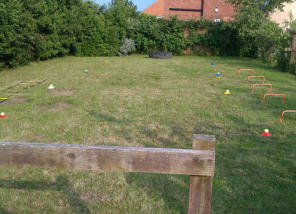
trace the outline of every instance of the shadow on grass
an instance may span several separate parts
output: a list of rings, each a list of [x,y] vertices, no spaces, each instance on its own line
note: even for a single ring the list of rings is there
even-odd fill
[[[287,92],[292,94],[295,93],[295,89],[289,88],[285,88],[276,86],[276,90],[281,92],[282,93],[287,93]]]
[[[237,68],[253,68],[255,71],[256,73],[256,69],[269,70],[278,71],[277,68],[273,67],[271,64],[265,63],[265,64],[261,62],[261,61],[257,59],[245,58],[239,57],[241,58],[235,57],[225,57],[221,58],[217,58],[216,60],[217,62],[217,66],[219,64],[227,65],[232,67],[238,65]],[[229,62],[228,62],[224,59],[232,60],[234,60]]]
[[[158,145],[162,147],[177,148],[183,148],[184,150],[184,142],[191,142],[191,136],[188,136],[186,129],[182,126],[174,122],[167,122],[167,125],[170,129],[169,135],[167,137],[159,136],[159,130],[150,128],[148,126],[144,126],[139,129],[139,132],[144,136],[149,138],[151,142],[140,142],[142,143],[147,147],[155,147],[155,141],[157,145],[158,144],[160,143],[163,145]]]
[[[100,122],[105,122],[118,123],[122,123],[126,122],[124,120],[120,120],[110,115],[101,113],[99,112],[93,111],[95,110],[91,110],[87,112],[91,115],[91,116],[95,118]]]
[[[251,110],[257,109],[255,110],[263,113],[267,111],[275,118],[278,118],[278,122],[279,121],[281,114],[283,110],[292,110],[296,109],[296,98],[295,96],[287,95],[284,105],[283,103],[282,105],[283,97],[277,96],[267,96],[264,101],[264,104],[260,104],[263,97],[263,92],[262,94],[258,93],[253,93],[255,94],[250,95],[256,102],[257,103],[251,102],[246,103],[246,106]],[[281,124],[279,123],[279,125],[283,125]]]
[[[0,207],[0,213],[3,214],[11,214],[11,213],[7,211]]]
[[[183,175],[150,174],[148,173],[125,173],[126,180],[129,185],[144,188],[146,193],[152,198],[160,198],[164,203],[168,210],[167,214],[168,213],[187,213],[188,206],[189,186],[189,176]],[[185,142],[191,142],[191,138],[184,127],[172,121],[168,121],[167,124],[170,130],[168,136],[165,137],[160,135],[158,128],[152,128],[148,126],[142,126],[138,127],[140,133],[143,137],[143,139],[148,138],[149,140],[144,140],[140,142],[146,147],[155,147],[157,144],[157,147],[182,148],[186,148]]]
[[[169,213],[187,213],[188,206],[189,186],[189,176],[179,175],[165,175],[159,174],[137,173],[126,173],[126,179],[129,184],[137,186],[144,187],[146,193],[152,197],[150,198],[154,198],[158,197],[164,200],[165,204],[171,212]]]
[[[218,126],[214,123],[206,122],[203,124],[197,123],[194,129],[196,133],[202,132],[201,128],[202,126],[206,135],[210,132],[215,135],[217,139],[216,150],[216,165],[213,189],[213,198],[212,205],[214,213],[236,214],[237,213],[253,213],[264,214],[275,213],[279,214],[283,213],[292,214],[296,213],[296,206],[294,201],[296,197],[296,188],[295,184],[296,180],[295,159],[296,157],[295,136],[288,136],[284,138],[277,133],[272,137],[261,137],[259,132],[253,130],[260,130],[260,125],[252,124],[244,120],[239,116],[229,114],[227,119],[235,123],[237,134],[233,135],[227,126]]]
[[[288,152],[291,148],[292,138],[288,139],[285,143],[279,138],[274,138],[267,140],[253,136],[249,138],[230,139],[228,144],[217,145],[216,162],[216,168],[213,189],[213,209],[218,213],[256,213],[260,214],[267,213],[288,213],[293,214],[296,210],[296,206],[294,202],[296,195],[295,180],[296,172],[294,166],[294,156],[287,157]],[[291,150],[291,155],[294,153]]]
[[[20,189],[24,190],[26,189],[42,191],[42,190],[46,190],[50,189],[51,190],[63,192],[67,197],[69,203],[70,203],[73,213],[79,214],[82,213],[89,214],[91,213],[86,204],[86,203],[81,200],[78,193],[77,193],[73,187],[73,186],[66,177],[62,176],[57,176],[56,181],[52,183],[44,181],[24,181],[4,180],[0,180],[0,188],[13,189]],[[9,213],[1,208],[0,209],[0,213]]]
[[[213,213],[233,214],[242,213],[271,214],[270,213],[282,214],[283,213],[292,214],[296,213],[296,207],[295,203],[296,193],[296,173],[295,166],[296,152],[295,141],[296,137],[280,127],[279,117],[282,110],[286,108],[292,108],[296,101],[293,96],[287,97],[287,104],[281,105],[281,98],[273,98],[265,100],[270,104],[260,104],[263,94],[259,93],[250,94],[250,89],[246,87],[241,88],[236,87],[233,94],[244,95],[241,101],[245,107],[245,112],[251,112],[255,111],[259,114],[249,114],[253,117],[258,116],[258,120],[253,119],[240,114],[239,110],[233,109],[223,114],[225,121],[219,121],[211,118],[199,121],[193,128],[193,133],[206,134],[213,134],[217,137],[216,158],[216,168],[213,187],[213,202],[212,200]],[[130,184],[134,184],[145,187],[146,192],[152,195],[159,195],[166,203],[171,210],[185,214],[187,206],[189,182],[186,177],[163,175],[128,174],[126,179]],[[146,146],[155,146],[161,143],[166,147],[179,147],[178,143],[185,142],[191,142],[191,136],[180,126],[167,122],[170,132],[169,136],[165,138],[159,135],[159,130],[145,126],[139,128],[139,132],[145,137],[150,139],[142,143]],[[265,65],[259,64],[255,61],[240,67],[251,67],[255,69],[270,69],[270,65]],[[260,135],[265,127],[270,127],[273,135],[271,138],[265,138]],[[278,123],[271,124],[269,119],[265,120],[264,116],[278,118]],[[293,92],[289,89],[281,88],[282,91]],[[181,147],[188,146],[183,143]],[[270,114],[264,114],[267,110]],[[185,197],[181,201],[180,196]],[[187,185],[179,185],[184,183]]]

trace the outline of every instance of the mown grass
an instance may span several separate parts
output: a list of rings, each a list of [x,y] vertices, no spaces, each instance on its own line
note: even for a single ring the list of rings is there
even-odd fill
[[[6,112],[7,118],[0,120],[0,141],[9,141],[82,144],[91,145],[112,145],[181,148],[192,148],[192,134],[211,134],[217,137],[216,156],[216,170],[213,187],[212,213],[236,214],[241,213],[296,213],[296,115],[288,114],[284,118],[286,125],[282,125],[279,120],[281,111],[285,109],[296,109],[296,76],[279,72],[255,60],[238,58],[174,57],[168,60],[160,60],[150,59],[144,56],[130,56],[132,57],[92,58],[67,57],[41,62],[35,62],[19,68],[0,72],[0,88],[5,88],[19,81],[37,79],[49,79],[46,83],[19,92],[16,96],[0,105],[0,111]],[[142,173],[108,173],[69,171],[50,169],[29,169],[1,168],[0,173],[0,213],[165,213],[187,213],[189,181],[188,176],[146,174]],[[245,83],[246,73],[239,78],[236,72],[239,67],[250,67],[255,69],[257,74],[266,75],[266,82],[273,83],[273,92],[287,93],[287,103],[282,106],[280,98],[267,98],[268,104],[261,105],[260,101],[266,88],[257,89],[253,95]],[[273,136],[265,139],[259,135],[266,128],[270,129]],[[56,87],[53,93],[47,89],[51,82]],[[225,89],[230,89],[231,95],[224,96]],[[0,91],[0,97],[6,96],[7,91]],[[219,79],[214,75],[219,71],[222,75]],[[210,66],[211,61],[215,62],[215,67]],[[88,74],[83,73],[85,69],[89,70]]]

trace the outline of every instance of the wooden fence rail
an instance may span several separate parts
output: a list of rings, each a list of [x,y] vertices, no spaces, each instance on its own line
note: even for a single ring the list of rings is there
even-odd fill
[[[215,137],[206,135],[194,135],[193,140],[193,150],[185,149],[147,148],[107,146],[89,146],[81,145],[59,144],[23,143],[4,142],[0,142],[0,167],[21,167],[54,168],[84,170],[113,171],[136,172],[171,174],[179,174],[190,175],[190,180],[189,203],[188,214],[209,214],[211,209],[212,176],[214,176],[215,162]]]

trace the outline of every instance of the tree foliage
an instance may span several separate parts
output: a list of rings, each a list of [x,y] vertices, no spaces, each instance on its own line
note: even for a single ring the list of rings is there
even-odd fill
[[[27,63],[33,60],[43,60],[55,57],[67,55],[92,56],[107,55],[115,55],[118,51],[124,38],[130,37],[132,31],[130,22],[137,17],[136,8],[129,0],[114,0],[108,8],[104,6],[99,6],[91,1],[73,0],[0,0],[0,67],[8,66],[11,67]]]
[[[151,50],[155,50],[170,51],[176,54],[181,54],[184,49],[185,49],[186,45],[186,40],[184,34],[185,27],[182,22],[178,20],[175,16],[168,20],[164,19],[158,19],[153,16],[149,16],[142,14],[139,19],[139,21],[135,28],[135,36],[136,46],[138,51],[143,53],[147,53]]]
[[[237,12],[242,13],[253,10],[256,11],[260,11],[266,16],[270,15],[270,13],[274,12],[275,9],[282,9],[284,5],[284,3],[290,3],[296,0],[226,0],[229,2],[234,5],[237,11]]]
[[[32,31],[35,27],[34,25],[34,21],[29,13],[22,8],[22,4],[17,0],[11,0],[4,2],[0,2],[0,63],[0,67],[7,66],[12,67],[21,64],[25,63],[31,60],[34,56],[34,51],[32,46],[30,43],[33,35]]]
[[[239,30],[239,35],[241,38],[241,40],[250,41],[245,43],[246,45],[245,49],[252,53],[256,53],[265,61],[272,62],[272,52],[274,52],[278,49],[280,41],[283,36],[283,29],[279,25],[275,23],[270,20],[270,14],[276,10],[274,9],[282,9],[285,3],[290,3],[296,0],[258,0],[254,1],[244,0],[227,0],[235,6],[237,12],[235,21],[236,25]]]
[[[286,50],[285,52],[285,48],[291,47],[292,40],[292,36],[295,32],[296,34],[296,18],[295,20],[292,14],[290,14],[290,19],[285,22],[284,24],[284,28],[285,30],[280,38],[277,52],[276,53],[276,60],[277,66],[281,71],[290,72],[296,74],[296,63],[295,63],[291,65],[290,62],[290,52],[289,54]]]

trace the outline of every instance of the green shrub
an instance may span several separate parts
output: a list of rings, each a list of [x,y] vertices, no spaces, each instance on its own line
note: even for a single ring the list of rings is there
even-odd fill
[[[19,0],[8,0],[4,3],[0,3],[0,57],[1,67],[6,66],[12,67],[29,62],[34,56],[33,49],[34,47],[29,42],[32,35],[31,31],[34,27],[34,22],[32,18],[28,12],[23,10],[22,5]]]
[[[241,51],[242,47],[243,49],[242,42],[239,38],[239,35],[238,30],[235,25],[231,22],[221,22],[219,23],[211,23],[209,24],[206,32],[203,36],[205,38],[201,39],[201,44],[203,47],[207,47],[210,51],[216,55],[223,56],[240,56]]]
[[[295,71],[295,63],[293,66],[289,64],[289,54],[287,52],[281,51],[279,52],[278,52],[276,56],[277,62],[277,67],[280,69],[278,70],[294,73]]]
[[[229,56],[240,56],[244,55],[256,57],[257,55],[256,48],[251,36],[242,38],[239,34],[239,28],[236,22],[228,22],[214,23],[208,20],[203,19],[195,21],[194,20],[184,21],[178,20],[176,16],[169,19],[158,19],[153,16],[148,16],[144,14],[141,14],[138,22],[135,28],[134,39],[135,39],[137,51],[141,53],[147,53],[152,50],[170,51],[177,55],[184,54],[200,54],[211,53],[212,55]],[[247,53],[246,49],[246,45],[251,47]]]
[[[45,60],[53,57],[69,55],[89,56],[112,55],[116,55],[121,45],[121,41],[132,34],[132,24],[137,16],[136,8],[129,0],[114,0],[108,9],[104,6],[99,6],[91,1],[75,0],[25,0],[21,1],[17,0],[7,0],[0,2],[0,68],[7,66],[12,67],[27,63],[33,60]]]
[[[121,56],[126,56],[130,53],[134,51],[135,51],[135,43],[133,39],[124,39],[123,42],[122,46],[119,48],[118,55]]]
[[[186,38],[184,37],[184,33],[185,27],[182,21],[178,20],[175,16],[170,19],[157,19],[156,17],[143,14],[141,15],[138,22],[134,29],[135,33],[134,39],[136,44],[137,51],[141,53],[147,53],[151,50],[170,51],[176,54],[182,54],[186,47]]]

